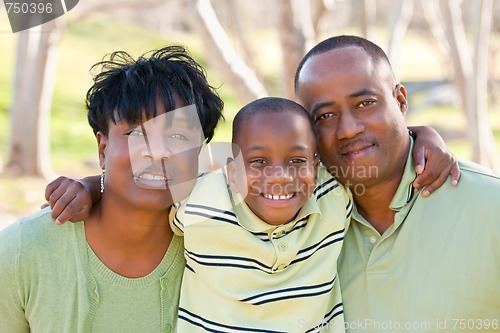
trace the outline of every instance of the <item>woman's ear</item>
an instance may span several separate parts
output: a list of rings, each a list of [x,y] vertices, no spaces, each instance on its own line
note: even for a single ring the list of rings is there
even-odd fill
[[[106,149],[107,145],[107,137],[103,132],[99,131],[100,132],[97,132],[96,136],[98,147],[99,162],[100,168],[104,170],[105,168]]]

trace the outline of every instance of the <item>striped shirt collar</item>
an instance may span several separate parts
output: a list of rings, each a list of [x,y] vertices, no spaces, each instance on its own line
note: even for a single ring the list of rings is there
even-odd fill
[[[399,211],[411,201],[417,194],[413,187],[413,183],[417,175],[415,171],[414,163],[412,155],[412,152],[414,144],[413,138],[410,135],[410,147],[409,152],[404,170],[403,176],[396,192],[389,206],[389,208],[395,211]]]

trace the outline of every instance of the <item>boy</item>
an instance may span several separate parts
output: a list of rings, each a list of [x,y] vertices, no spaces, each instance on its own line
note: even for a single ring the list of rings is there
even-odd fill
[[[179,206],[173,222],[174,231],[184,233],[187,264],[183,279],[179,312],[179,332],[213,331],[224,332],[344,332],[342,304],[336,266],[336,261],[342,245],[345,225],[350,217],[352,206],[350,194],[322,168],[318,170],[319,158],[317,153],[312,122],[306,110],[295,102],[280,98],[262,98],[247,105],[238,112],[233,123],[233,142],[241,151],[244,167],[231,162],[227,168],[229,188],[222,173],[212,173],[201,176],[187,201]]]

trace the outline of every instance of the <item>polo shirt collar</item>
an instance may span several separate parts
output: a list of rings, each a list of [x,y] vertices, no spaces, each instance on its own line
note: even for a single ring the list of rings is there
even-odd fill
[[[412,200],[416,193],[413,187],[413,183],[417,175],[415,171],[412,153],[413,148],[414,144],[413,139],[410,135],[410,147],[408,155],[406,164],[404,170],[403,176],[395,194],[389,206],[389,208],[395,211],[399,211]]]
[[[414,168],[414,164],[412,156],[412,152],[414,144],[413,138],[410,135],[410,147],[406,163],[401,181],[390,203],[389,208],[397,212],[402,210],[417,197],[418,193],[413,189],[413,182],[417,176]],[[348,223],[346,228],[349,228],[353,219],[360,223],[373,228],[369,222],[361,215],[357,209],[358,208],[354,204],[352,218]],[[395,219],[394,224],[388,228],[384,234],[387,237],[391,235],[399,226],[402,222],[402,220]]]
[[[265,222],[255,215],[238,193],[232,193],[232,198],[233,202],[241,202],[234,206],[234,211],[238,217],[241,226],[251,232],[266,232],[277,228],[281,228],[285,231],[293,229],[293,228],[297,222],[306,218],[314,214],[318,214],[321,218],[321,212],[315,197],[313,194],[300,210],[294,220],[282,225],[271,225]]]

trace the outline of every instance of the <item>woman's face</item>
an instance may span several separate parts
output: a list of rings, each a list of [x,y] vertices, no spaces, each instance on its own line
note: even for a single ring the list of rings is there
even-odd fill
[[[142,124],[131,124],[121,121],[114,123],[110,120],[108,137],[98,135],[101,164],[106,168],[105,187],[105,193],[114,194],[129,205],[135,205],[139,208],[148,209],[163,209],[186,198],[190,193],[195,183],[198,172],[198,153],[204,140],[195,105],[185,106],[184,102],[177,97],[176,102],[176,109],[167,112],[161,102],[157,101],[158,116],[148,120],[144,118]]]

